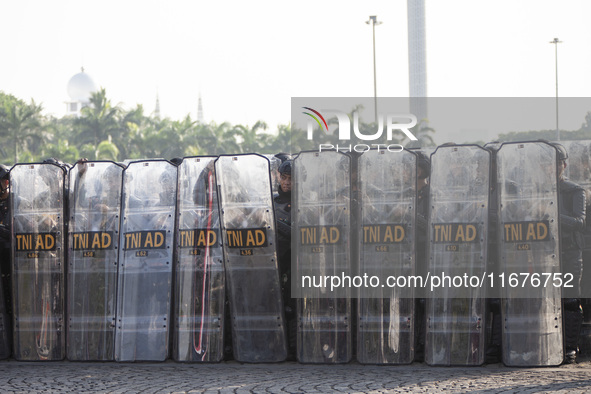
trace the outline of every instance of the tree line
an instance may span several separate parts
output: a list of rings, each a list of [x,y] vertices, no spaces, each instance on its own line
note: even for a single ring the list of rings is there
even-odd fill
[[[71,164],[79,159],[122,161],[126,159],[153,158],[165,158],[232,153],[275,153],[288,150],[294,141],[289,125],[279,125],[275,134],[268,133],[266,123],[259,121],[252,126],[234,125],[227,122],[203,124],[193,119],[188,114],[183,120],[174,120],[147,115],[141,105],[126,111],[119,105],[113,105],[107,96],[104,88],[91,95],[90,105],[82,109],[80,117],[68,116],[58,118],[42,115],[43,107],[32,100],[28,103],[12,95],[0,92],[0,137],[4,142],[0,147],[0,162],[7,164],[22,162],[38,162],[50,156]],[[306,145],[305,135],[295,144]]]
[[[308,141],[305,130],[292,130],[289,124],[278,125],[272,134],[265,122],[259,121],[252,126],[234,125],[227,122],[202,124],[188,115],[182,120],[174,120],[147,115],[141,105],[126,111],[119,105],[114,105],[107,97],[105,89],[101,89],[91,95],[89,105],[82,109],[79,117],[67,116],[60,118],[42,115],[43,107],[32,100],[28,103],[12,95],[0,92],[0,137],[4,142],[0,147],[0,162],[7,164],[35,162],[51,157],[70,163],[79,159],[123,161],[127,159],[156,158],[170,159],[176,157],[246,153],[274,154],[280,152],[296,152],[318,148],[314,141]],[[433,145],[432,129],[425,128],[415,133],[421,141],[417,145]],[[331,143],[338,144],[338,128],[328,137]],[[361,127],[371,129],[376,125],[361,122]],[[333,129],[337,122],[333,119]],[[398,144],[404,141],[391,141]]]
[[[58,118],[42,115],[43,107],[32,100],[28,103],[12,95],[0,92],[0,137],[4,143],[0,145],[0,162],[7,164],[42,161],[50,156],[71,164],[79,159],[123,161],[127,159],[184,157],[189,156],[252,153],[269,154],[317,149],[313,141],[307,140],[306,131],[292,129],[289,124],[279,125],[271,134],[266,123],[258,120],[253,126],[211,122],[205,125],[187,115],[182,121],[146,115],[141,105],[126,111],[119,105],[113,105],[107,97],[105,89],[101,89],[90,96],[90,105],[82,109],[80,117],[68,116]],[[497,140],[501,142],[543,139],[553,140],[556,134],[553,129],[500,134]],[[411,130],[420,140],[410,143],[401,139],[392,141],[408,147],[435,147],[433,136],[435,130],[420,124]],[[572,131],[561,131],[561,140],[591,139],[591,112],[588,112],[580,129]],[[338,144],[338,122],[334,118],[329,123],[331,129],[335,129],[326,142]],[[361,128],[372,130],[376,125],[361,122]],[[355,107],[351,112],[358,111],[361,107]],[[473,141],[482,145],[486,141]]]

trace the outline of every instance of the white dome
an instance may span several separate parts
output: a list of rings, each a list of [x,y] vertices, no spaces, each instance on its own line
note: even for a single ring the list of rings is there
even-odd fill
[[[74,75],[69,81],[67,85],[67,91],[72,101],[83,102],[88,102],[90,98],[91,94],[97,91],[96,85],[90,76],[84,72],[84,68],[80,73]]]

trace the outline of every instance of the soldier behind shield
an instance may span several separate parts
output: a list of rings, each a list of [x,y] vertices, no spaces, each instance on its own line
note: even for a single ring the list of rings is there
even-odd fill
[[[270,162],[270,169],[272,186],[273,194],[275,194],[278,192],[280,183],[279,181],[280,175],[278,171],[279,166],[288,160],[292,160],[291,154],[281,152],[271,156],[267,156]]]
[[[562,144],[553,143],[557,150],[559,182],[559,206],[561,229],[561,256],[563,275],[566,281],[566,275],[573,273],[573,292],[567,293],[567,297],[563,301],[564,310],[565,348],[565,363],[575,363],[578,349],[578,339],[580,332],[583,318],[583,314],[580,302],[580,281],[582,274],[583,231],[585,227],[586,207],[585,192],[583,188],[575,183],[568,180],[564,175],[567,164],[568,153]]]
[[[159,194],[159,200],[156,206],[167,206],[174,205],[176,200],[176,177],[174,172],[170,171],[165,171],[160,175],[159,180],[162,190]]]
[[[277,251],[280,274],[280,280],[287,324],[289,348],[289,358],[295,357],[296,347],[296,305],[295,300],[291,298],[291,192],[292,188],[291,179],[293,160],[286,160],[278,167],[279,177],[278,193],[274,197],[274,205],[277,234]]]

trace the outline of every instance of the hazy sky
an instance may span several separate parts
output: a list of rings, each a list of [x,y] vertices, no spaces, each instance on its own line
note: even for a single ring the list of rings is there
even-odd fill
[[[105,87],[110,100],[130,108],[142,103],[146,113],[152,113],[158,91],[163,116],[179,119],[189,113],[196,118],[198,96],[201,92],[206,121],[252,124],[261,118],[273,129],[276,124],[290,122],[290,98],[298,96],[373,96],[372,28],[364,23],[372,14],[384,23],[376,28],[378,96],[404,97],[408,95],[408,74],[406,0],[377,1],[309,0],[292,1],[212,1],[184,0],[154,1],[144,0],[58,1],[5,0],[0,3],[0,30],[3,40],[0,68],[0,90],[42,103],[47,112],[61,117],[65,112],[66,84],[82,65],[98,86]],[[555,97],[554,45],[548,43],[555,37],[559,37],[559,93],[561,97],[587,97],[591,91],[591,2],[582,0],[496,0],[426,0],[428,95],[434,97]],[[561,129],[578,128],[583,121],[582,117],[561,119]]]

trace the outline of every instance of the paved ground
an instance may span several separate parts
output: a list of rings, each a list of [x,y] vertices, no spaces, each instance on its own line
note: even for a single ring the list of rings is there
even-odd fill
[[[496,364],[475,368],[453,368],[431,367],[417,363],[407,366],[369,366],[352,363],[345,365],[305,365],[289,362],[278,364],[242,364],[234,362],[226,362],[218,364],[180,364],[172,362],[158,363],[99,363],[47,362],[27,363],[11,360],[0,362],[0,392],[66,392],[137,393],[180,393],[199,392],[244,393],[248,392],[291,393],[360,392],[369,393],[392,392],[437,392],[441,391],[486,393],[505,392],[591,392],[591,361],[555,368],[515,369]]]

